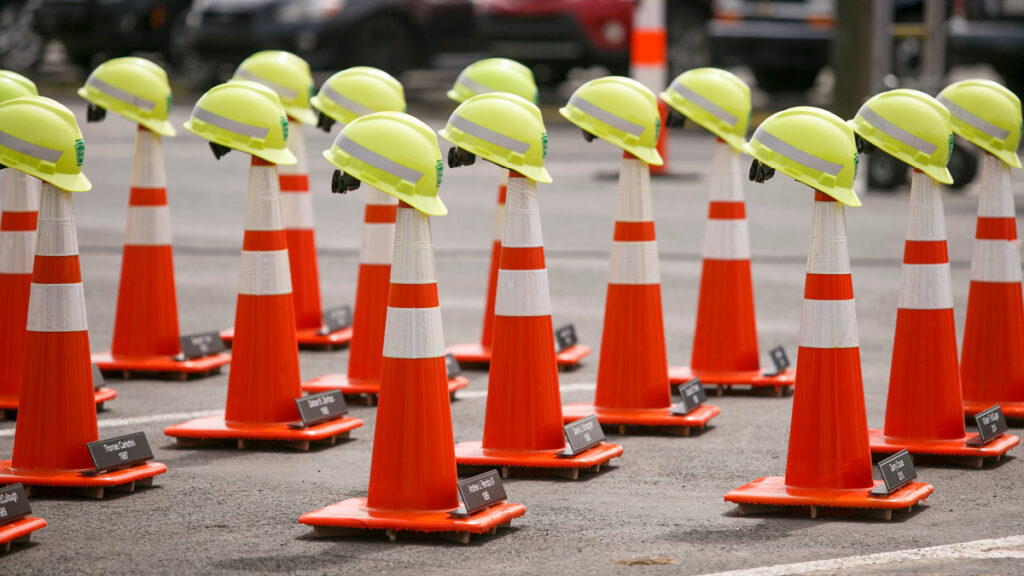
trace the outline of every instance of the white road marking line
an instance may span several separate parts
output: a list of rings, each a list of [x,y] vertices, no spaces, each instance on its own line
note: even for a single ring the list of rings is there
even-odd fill
[[[101,429],[168,421],[186,420],[194,418],[204,417],[223,413],[223,410],[202,410],[202,411],[167,413],[144,416],[123,418],[99,419],[96,426]],[[0,437],[12,437],[15,431],[12,427],[11,429],[0,430]]]
[[[883,566],[905,562],[945,560],[960,560],[1018,558],[1024,559],[1024,535],[967,542],[866,555],[772,566],[707,574],[702,576],[782,576],[806,574],[823,571],[834,573],[861,567]]]
[[[576,383],[560,386],[560,393],[583,391],[594,391],[597,386],[593,383]],[[457,399],[470,399],[487,398],[487,390],[460,390],[455,393]]]

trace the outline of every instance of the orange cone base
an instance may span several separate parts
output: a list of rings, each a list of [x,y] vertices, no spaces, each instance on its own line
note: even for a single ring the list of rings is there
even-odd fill
[[[0,461],[0,485],[19,483],[27,485],[84,488],[110,488],[134,482],[144,481],[167,471],[166,465],[154,462],[147,462],[124,469],[115,470],[96,475],[82,474],[83,470],[17,470],[11,468],[12,460]]]
[[[954,440],[929,440],[925,439],[911,440],[903,440],[886,437],[882,429],[868,429],[870,450],[874,454],[894,454],[904,449],[913,454],[920,454],[950,457],[956,459],[970,459],[975,460],[974,464],[980,467],[980,460],[987,459],[997,461],[1005,454],[1020,443],[1019,437],[1007,433],[982,446],[969,446],[965,444],[969,436]],[[973,464],[968,461],[963,464]]]
[[[378,395],[380,387],[379,382],[371,382],[367,381],[359,382],[350,382],[346,374],[327,374],[301,384],[303,391],[311,394],[340,389],[345,396],[362,397]],[[455,400],[455,392],[468,386],[469,380],[464,377],[458,376],[448,381],[448,391],[451,399]]]
[[[467,518],[454,518],[444,511],[371,510],[366,508],[366,498],[353,498],[307,513],[300,517],[299,522],[317,528],[363,530],[390,530],[428,533],[451,532],[478,534],[492,532],[498,527],[510,523],[512,519],[522,517],[527,510],[523,505],[505,502],[485,509]],[[325,530],[326,534],[330,535],[330,530]]]
[[[323,334],[317,329],[296,329],[296,333],[299,349],[318,350],[331,350],[342,347],[348,346],[352,338],[352,328],[348,327],[331,333]],[[234,335],[234,328],[230,328],[220,332],[220,336],[227,346],[231,347]]]
[[[980,412],[998,403],[1005,417],[1009,421],[1024,425],[1024,402],[1017,402],[1009,401],[1005,402],[989,401],[974,401],[964,400],[963,403],[965,417],[969,418],[973,424],[973,416]]]
[[[820,507],[870,510],[875,509],[908,509],[917,504],[925,501],[934,491],[933,485],[919,482],[913,482],[886,497],[871,496],[868,489],[811,489],[790,487],[786,486],[784,477],[763,477],[734,490],[725,495],[725,501],[741,505],[792,507]],[[875,485],[881,484],[882,480],[876,480]]]
[[[112,388],[102,387],[94,391],[94,399],[98,410],[102,410],[104,403],[117,397],[117,392]],[[12,411],[18,411],[19,399],[18,395],[0,395],[0,412]],[[4,414],[0,414],[0,420],[6,417]]]
[[[115,376],[119,375],[126,378],[137,377],[151,378],[155,375],[164,375],[181,377],[196,376],[202,377],[219,373],[221,367],[230,363],[231,358],[230,354],[222,353],[195,359],[179,361],[170,356],[158,355],[147,356],[123,355],[113,356],[109,351],[91,355],[92,363],[98,365],[101,371],[106,375],[110,373]]]
[[[30,538],[31,533],[47,525],[46,521],[41,518],[28,516],[20,519],[6,525],[0,526],[0,545],[5,545],[5,548],[9,549],[10,544],[16,542],[28,542]]]
[[[479,343],[461,343],[448,346],[444,352],[453,354],[462,366],[486,366],[490,364],[491,356],[490,347],[485,347]],[[561,368],[576,368],[581,361],[591,353],[591,347],[577,344],[556,353],[556,363]]]
[[[222,414],[191,420],[165,428],[164,434],[179,439],[191,439],[203,441],[210,440],[258,440],[288,442],[305,442],[318,441],[341,436],[347,437],[350,431],[363,425],[363,420],[352,417],[346,417],[321,423],[307,428],[292,428],[286,423],[227,423]]]
[[[622,434],[624,426],[638,426],[656,428],[680,428],[684,435],[689,433],[690,428],[703,429],[711,419],[719,415],[720,409],[716,406],[702,404],[687,415],[677,415],[671,414],[668,408],[656,409],[619,409],[599,408],[590,403],[577,403],[562,406],[563,421],[567,423],[596,413],[599,422],[604,426],[619,426]]]
[[[742,385],[749,386],[752,391],[757,388],[763,388],[788,389],[794,386],[796,375],[795,369],[789,368],[779,374],[769,376],[757,371],[741,372],[735,372],[693,371],[689,366],[669,366],[668,371],[670,383],[674,385],[684,383],[698,376],[704,386],[730,387],[734,385]]]
[[[457,466],[474,467],[482,466],[495,467],[516,467],[538,469],[580,469],[595,468],[623,454],[623,447],[615,444],[603,442],[571,458],[558,457],[556,451],[485,450],[482,446],[482,442],[465,442],[454,445]]]

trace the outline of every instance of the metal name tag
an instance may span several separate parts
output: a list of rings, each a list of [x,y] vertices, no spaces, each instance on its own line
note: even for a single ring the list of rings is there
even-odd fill
[[[905,449],[881,461],[877,465],[882,477],[883,483],[870,491],[870,495],[881,496],[886,496],[911,482],[917,475],[911,454]]]
[[[338,418],[348,413],[348,409],[341,390],[332,390],[297,398],[295,401],[299,411],[302,427],[308,427],[329,420]]]
[[[186,335],[180,337],[180,345],[182,351],[178,358],[182,360],[201,358],[222,352],[227,349],[224,342],[217,331],[210,331],[201,333]]]
[[[601,443],[605,438],[603,430],[595,414],[591,415],[564,425],[564,429],[567,445],[565,449],[555,455],[563,458],[575,456]]]
[[[91,473],[96,474],[115,469],[131,466],[152,459],[154,456],[144,432],[142,431],[87,443],[87,447],[94,465],[94,469]]]
[[[454,517],[466,517],[491,506],[507,500],[507,496],[502,484],[500,476],[497,470],[492,470],[457,483],[462,506],[449,514]]]
[[[706,394],[699,378],[694,378],[676,387],[681,398],[681,402],[672,406],[669,413],[676,415],[687,415],[707,400]]]

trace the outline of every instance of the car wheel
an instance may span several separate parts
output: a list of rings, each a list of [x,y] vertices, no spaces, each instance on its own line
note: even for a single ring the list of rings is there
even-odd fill
[[[873,190],[890,191],[906,183],[909,169],[905,163],[880,150],[876,150],[867,156],[868,184],[869,189]]]
[[[667,8],[667,18],[666,27],[668,50],[667,56],[670,80],[686,70],[710,65],[711,59],[710,43],[705,26],[709,15],[699,6],[677,1],[670,2]]]
[[[947,167],[951,174],[953,179],[952,189],[957,190],[963,189],[966,185],[973,181],[977,173],[979,161],[977,156],[955,141],[952,149]]]
[[[765,91],[772,94],[786,92],[805,92],[813,86],[818,74],[818,69],[768,69],[758,68],[753,70],[754,75],[760,88]]]
[[[413,32],[402,20],[388,16],[377,16],[357,25],[358,31],[354,36],[350,57],[355,64],[376,67],[396,76],[413,67],[417,60],[417,43]]]
[[[38,64],[42,59],[46,45],[46,39],[36,31],[33,24],[34,10],[29,7],[29,2],[16,1],[4,3],[0,8],[0,68],[15,70],[29,70]]]

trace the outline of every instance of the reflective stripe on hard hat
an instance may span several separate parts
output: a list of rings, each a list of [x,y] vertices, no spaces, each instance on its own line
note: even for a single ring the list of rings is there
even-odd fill
[[[49,162],[56,163],[63,156],[63,151],[51,149],[28,142],[5,132],[0,131],[0,145],[33,158]]]
[[[282,97],[289,100],[297,97],[298,93],[294,90],[264,78],[240,68],[236,72],[236,76],[264,85],[272,89]]]
[[[341,94],[329,85],[325,84],[322,90],[329,100],[338,105],[360,116],[368,115],[374,113],[374,110],[359,103]]]
[[[269,127],[252,126],[220,115],[201,108],[197,106],[192,113],[192,117],[218,128],[238,134],[255,138],[265,138],[269,132]]]
[[[469,90],[477,94],[477,95],[487,93],[493,92],[493,89],[481,83],[474,80],[466,75],[465,71],[457,78],[456,83],[462,85]]]
[[[730,125],[735,124],[738,120],[735,116],[724,109],[712,101],[687,87],[677,80],[672,83],[670,89],[685,98],[691,101],[708,113],[720,120]]]
[[[937,146],[917,136],[890,122],[868,107],[864,105],[858,114],[864,119],[869,122],[878,130],[897,141],[930,156],[937,150]]]
[[[840,164],[828,161],[808,153],[768,133],[762,126],[756,130],[752,139],[758,141],[769,148],[774,152],[779,154],[798,164],[808,167],[828,175],[837,176],[844,167]]]
[[[951,114],[971,126],[987,135],[995,138],[999,140],[1004,140],[1010,135],[1009,131],[997,126],[961,107],[944,96],[940,95],[937,99],[941,103],[948,109]]]
[[[520,154],[524,154],[530,149],[530,144],[495,131],[475,123],[463,117],[453,114],[449,121],[449,125],[477,138],[495,146]]]
[[[157,106],[156,102],[132,93],[112,85],[90,75],[86,82],[86,85],[106,94],[114,98],[147,111],[151,111]]]
[[[638,137],[644,132],[644,126],[625,119],[603,109],[574,93],[570,99],[569,104],[603,122],[628,134]]]
[[[406,181],[414,183],[418,182],[424,175],[423,173],[400,164],[373,151],[352,140],[342,133],[337,147],[359,160],[375,168]]]

